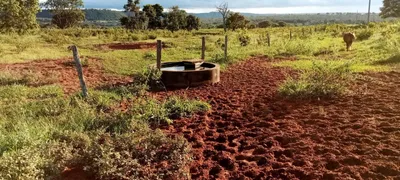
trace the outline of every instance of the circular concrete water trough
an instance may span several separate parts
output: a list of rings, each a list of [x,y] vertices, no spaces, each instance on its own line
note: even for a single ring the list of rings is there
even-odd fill
[[[220,80],[220,66],[217,64],[191,60],[193,61],[170,62],[166,62],[161,64],[162,78],[161,76],[162,81],[166,87],[181,88],[201,86],[201,85],[218,83]]]

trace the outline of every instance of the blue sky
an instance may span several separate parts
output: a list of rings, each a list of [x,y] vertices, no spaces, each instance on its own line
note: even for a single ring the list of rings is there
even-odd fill
[[[141,5],[158,3],[167,8],[176,5],[190,12],[206,12],[215,11],[215,6],[220,4],[223,2],[227,2],[232,10],[240,12],[263,13],[312,13],[335,12],[367,12],[368,8],[368,0],[227,0],[223,1],[219,0],[141,0]],[[123,5],[128,0],[84,0],[85,8],[99,8],[122,9]],[[382,5],[382,0],[372,0],[372,6],[371,8],[372,12],[379,12],[379,9]]]

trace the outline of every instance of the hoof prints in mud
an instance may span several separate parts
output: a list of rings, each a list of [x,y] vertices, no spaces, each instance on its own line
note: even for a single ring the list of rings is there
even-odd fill
[[[197,97],[211,103],[213,110],[211,114],[176,120],[173,125],[166,127],[165,131],[175,134],[184,134],[193,146],[194,161],[191,168],[192,178],[199,179],[233,179],[240,178],[261,179],[271,177],[281,179],[396,179],[400,178],[400,160],[399,156],[400,142],[400,102],[400,73],[393,72],[385,73],[365,74],[369,81],[359,80],[355,88],[363,86],[368,87],[367,93],[357,93],[351,96],[333,100],[309,102],[299,102],[281,99],[276,96],[277,87],[285,80],[285,75],[294,73],[288,69],[272,67],[263,59],[253,59],[230,67],[227,71],[221,73],[221,84],[168,92],[161,92],[156,95],[161,98],[170,95],[179,95],[191,97]]]

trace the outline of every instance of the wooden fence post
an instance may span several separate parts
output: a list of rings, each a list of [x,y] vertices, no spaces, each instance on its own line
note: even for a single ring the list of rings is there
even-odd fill
[[[205,60],[205,55],[206,45],[206,41],[205,37],[202,37],[202,49],[201,58],[204,62]]]
[[[290,29],[290,40],[292,40],[292,31]]]
[[[228,58],[228,35],[225,35],[225,48],[224,53],[225,59],[227,62]]]
[[[80,85],[82,90],[82,94],[84,98],[88,97],[88,92],[86,84],[83,73],[82,65],[80,60],[79,55],[78,49],[76,45],[73,45],[68,48],[71,50],[72,50],[75,63],[76,71],[77,69],[79,79],[80,81]]]
[[[162,55],[161,57],[162,51],[162,42],[161,40],[157,40],[157,67],[160,71],[161,67],[161,59]]]
[[[268,47],[272,46],[271,45],[270,33],[267,33],[267,39]]]

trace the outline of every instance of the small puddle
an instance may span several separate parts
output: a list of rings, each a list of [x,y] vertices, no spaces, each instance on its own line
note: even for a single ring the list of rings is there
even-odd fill
[[[191,71],[196,70],[194,71],[203,70],[211,69],[213,68],[202,67],[204,66],[196,67],[196,69],[192,69],[184,66],[172,66],[170,67],[163,67],[162,66],[161,71]]]
[[[185,70],[185,66],[173,66],[171,67],[167,67],[161,68],[161,71],[184,71]]]

